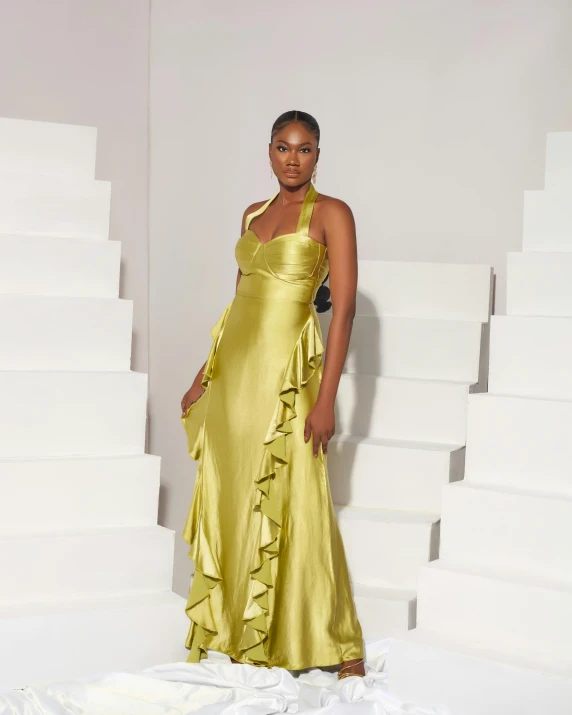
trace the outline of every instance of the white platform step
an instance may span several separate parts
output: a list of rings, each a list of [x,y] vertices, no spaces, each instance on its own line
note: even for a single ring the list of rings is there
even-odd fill
[[[493,316],[491,320],[491,331],[489,377],[489,389],[491,393],[562,399],[572,399],[572,318],[556,318]]]
[[[490,313],[491,267],[482,265],[359,260],[358,272],[357,315],[396,317],[446,319],[487,323]]]
[[[362,375],[342,374],[336,400],[338,433],[349,434],[386,439],[461,445],[465,444],[467,400],[469,385],[465,383],[387,378]]]
[[[545,189],[560,188],[565,188],[572,189],[572,132],[550,132],[547,136],[545,176]]]
[[[147,391],[147,375],[133,372],[76,372],[0,371],[0,393],[2,397],[0,404],[0,458],[79,455],[104,456],[139,454],[144,453]]]
[[[156,525],[160,478],[160,457],[144,454],[124,457],[22,459],[0,460],[0,534],[27,534],[40,531],[85,529],[101,527]]]
[[[572,588],[572,498],[567,499],[557,495],[552,497],[528,491],[504,490],[461,482],[444,488],[441,531],[440,556],[446,561],[463,563],[468,565],[521,570],[529,575],[568,581]]]
[[[419,576],[417,622],[420,628],[454,638],[474,648],[488,648],[503,653],[508,657],[523,658],[532,662],[542,663],[547,667],[572,669],[572,586],[520,574],[514,575],[507,569],[470,568],[440,560],[421,569]]]
[[[380,586],[404,589],[416,589],[419,568],[431,560],[437,558],[438,546],[438,516],[432,514],[341,506],[336,505],[337,516],[352,581],[365,586]]]
[[[572,317],[572,253],[512,253],[508,253],[507,296],[507,314],[525,316],[555,316]]]
[[[570,208],[570,191],[568,187],[563,187],[538,191],[525,191],[524,206],[523,251],[531,251],[563,252],[572,251],[572,212]]]
[[[477,394],[469,396],[468,427],[465,478],[472,482],[566,494],[572,497],[572,476],[569,466],[572,462],[572,402]]]
[[[353,584],[353,590],[355,606],[365,640],[377,640],[390,637],[402,636],[415,626],[416,600],[416,592],[412,590],[405,590],[366,586],[359,584]]]
[[[0,370],[101,370],[128,371],[130,367],[133,305],[131,301],[114,298],[83,298],[16,295],[0,295]]]
[[[390,693],[405,702],[415,703],[431,712],[440,706],[453,715],[570,715],[572,701],[572,671],[566,675],[551,673],[544,667],[537,666],[515,658],[507,659],[489,649],[475,649],[427,631],[416,629],[402,638],[392,641],[388,658],[388,687]]]
[[[0,234],[17,234],[50,235],[64,237],[90,238],[107,240],[109,233],[110,203],[110,182],[97,180],[11,173],[0,173]]]
[[[81,600],[24,606],[0,607],[0,689],[11,689],[53,680],[64,680],[102,673],[135,671],[165,663],[185,661],[188,653],[184,646],[189,620],[185,613],[185,599],[167,591],[139,595],[122,595],[114,598]]]
[[[0,574],[9,575],[0,581],[0,604],[78,598],[93,598],[116,595],[132,591],[170,590],[171,586],[174,548],[174,532],[156,525],[143,527],[113,528],[13,535],[0,537]]]
[[[473,383],[479,382],[479,365],[482,323],[473,321],[355,316],[344,372],[393,377],[446,380]],[[331,312],[319,315],[323,334],[326,341],[331,317]]]
[[[0,171],[51,175],[72,178],[92,179],[95,174],[97,129],[93,127],[9,118],[0,118]]]
[[[104,241],[98,240],[5,234],[0,236],[0,294],[28,294],[32,295],[116,298],[119,294],[119,281],[121,244],[116,241]]]
[[[464,448],[457,445],[443,445],[432,443],[399,442],[346,435],[334,435],[328,446],[328,471],[333,499],[337,504],[359,506],[369,508],[379,508],[440,513],[443,484],[463,478]]]

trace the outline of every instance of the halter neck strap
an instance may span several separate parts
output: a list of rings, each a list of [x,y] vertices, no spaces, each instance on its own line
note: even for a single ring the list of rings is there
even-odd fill
[[[270,198],[258,209],[248,214],[245,221],[245,229],[248,229],[250,224],[251,220],[257,216],[263,213],[270,204],[279,194],[279,190]]]
[[[297,225],[296,232],[308,237],[309,228],[315,201],[318,195],[318,193],[311,182],[303,201],[301,211]],[[280,192],[279,190],[258,209],[247,215],[245,222],[245,230],[248,229],[252,219],[263,213],[266,209],[274,200]]]
[[[308,236],[309,228],[313,210],[314,204],[318,194],[313,184],[311,182],[309,188],[304,198],[300,215],[297,226],[296,233],[299,233],[305,236]]]

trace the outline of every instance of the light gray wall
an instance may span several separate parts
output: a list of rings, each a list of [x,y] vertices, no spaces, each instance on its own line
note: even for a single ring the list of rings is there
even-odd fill
[[[207,354],[211,342],[209,330],[233,294],[236,271],[234,252],[243,210],[250,202],[267,198],[276,188],[269,178],[267,147],[272,121],[284,110],[301,109],[312,113],[322,125],[322,137],[317,189],[348,201],[356,217],[361,258],[484,263],[493,265],[498,276],[497,313],[505,309],[505,253],[521,247],[523,189],[542,187],[546,131],[572,130],[572,95],[569,78],[572,61],[572,4],[567,0],[382,0],[378,2],[291,1],[284,3],[253,0],[243,3],[172,0],[153,0],[151,27],[151,150],[150,299],[151,449],[163,457],[162,522],[180,532],[191,498],[195,465],[186,454],[178,403]],[[188,583],[187,546],[178,538],[175,588],[185,594]]]
[[[113,0],[0,0],[0,116],[6,117],[94,126],[98,128],[96,178],[112,181],[112,194],[110,238],[122,241],[122,264],[121,297],[134,299],[134,324],[133,369],[146,373],[148,364],[148,84],[149,2],[129,0],[119,3]]]

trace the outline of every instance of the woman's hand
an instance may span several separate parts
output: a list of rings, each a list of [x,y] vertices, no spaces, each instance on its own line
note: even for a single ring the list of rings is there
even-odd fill
[[[335,432],[335,416],[333,404],[321,403],[318,399],[305,420],[304,439],[307,443],[311,436],[313,437],[313,456],[318,457],[319,446],[321,443],[323,453],[327,455],[328,442]]]
[[[184,416],[187,412],[193,403],[197,401],[200,396],[206,391],[199,382],[193,384],[189,390],[184,395],[181,402],[182,416]]]

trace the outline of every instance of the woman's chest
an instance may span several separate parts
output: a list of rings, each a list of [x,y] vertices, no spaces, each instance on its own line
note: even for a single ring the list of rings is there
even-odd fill
[[[318,278],[327,259],[327,247],[306,236],[298,234],[289,234],[277,237],[266,243],[261,243],[252,231],[247,230],[243,236],[237,241],[235,248],[235,256],[239,267],[243,276],[255,272],[266,272],[278,278],[291,281]]]

